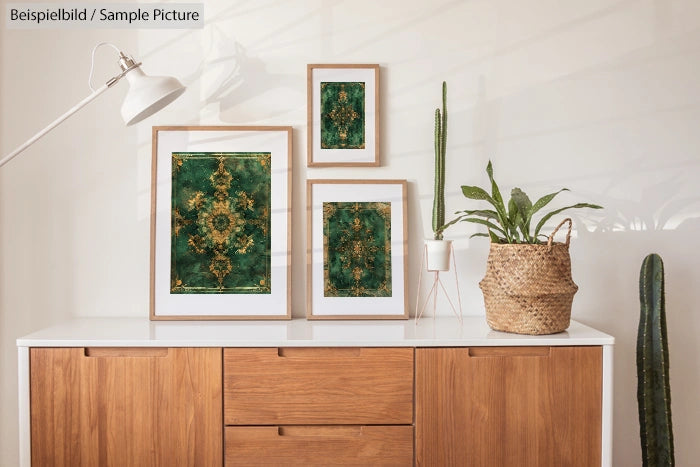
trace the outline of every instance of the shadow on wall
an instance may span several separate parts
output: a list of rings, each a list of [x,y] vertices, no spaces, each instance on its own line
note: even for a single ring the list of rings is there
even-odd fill
[[[214,110],[220,113],[219,117],[222,122],[230,122],[239,121],[239,112],[234,109],[265,94],[291,92],[298,93],[300,88],[305,90],[305,79],[298,74],[270,73],[262,60],[249,54],[245,47],[233,39],[228,37],[217,26],[211,26],[210,31],[210,43],[199,66],[188,76],[183,77],[185,82],[200,81],[202,107],[214,106]],[[271,112],[279,114],[289,112],[288,101],[280,100],[280,108],[270,109],[270,101],[266,102],[264,113],[256,117],[255,107],[249,108],[245,113],[250,121],[264,118],[269,119]]]
[[[596,225],[596,230],[617,232],[644,231],[684,230],[693,226],[697,228],[700,221],[700,195],[693,192],[697,180],[687,180],[689,174],[697,173],[692,166],[695,161],[680,165],[688,167],[679,167],[675,173],[661,174],[663,178],[654,184],[645,186],[640,193],[639,200],[635,201],[610,197],[608,204],[617,207],[603,212],[607,215]],[[611,180],[610,185],[604,192],[608,192],[611,186],[620,182]],[[643,161],[632,161],[631,165],[638,165]]]

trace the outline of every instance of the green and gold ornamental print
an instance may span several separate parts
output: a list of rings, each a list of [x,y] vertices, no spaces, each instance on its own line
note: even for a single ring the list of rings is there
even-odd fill
[[[391,202],[323,202],[323,250],[324,272],[324,297],[392,297],[391,250]]]
[[[320,131],[321,149],[365,149],[365,82],[320,82],[321,120]]]
[[[270,228],[271,194],[271,154],[246,152],[218,153],[179,153],[172,153],[171,272],[171,294],[271,294],[271,243]]]

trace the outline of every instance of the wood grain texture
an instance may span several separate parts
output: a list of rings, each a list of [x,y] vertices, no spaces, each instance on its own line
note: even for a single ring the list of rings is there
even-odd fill
[[[413,424],[413,348],[308,348],[304,349],[292,348],[237,348],[224,350],[224,420],[226,425],[282,425],[291,424],[304,425],[327,424]]]
[[[152,349],[142,349],[146,354],[137,355],[134,349],[124,353],[115,348],[108,352],[96,352],[99,356],[86,356],[85,348],[31,348],[30,353],[30,367],[32,464],[38,466],[179,466],[222,465],[222,433],[221,348],[170,348],[165,356],[153,353]]]
[[[273,427],[225,427],[225,466],[330,466],[334,465],[353,466],[411,466],[413,462],[413,426],[293,426]]]
[[[477,350],[471,357],[469,348],[416,348],[416,465],[423,466],[467,465],[472,466],[599,466],[601,457],[602,377],[602,347],[553,347],[546,353],[540,349],[534,352],[521,348],[490,348],[489,352]]]

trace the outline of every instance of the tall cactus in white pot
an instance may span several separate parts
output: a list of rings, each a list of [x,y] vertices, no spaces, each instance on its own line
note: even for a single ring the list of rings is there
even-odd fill
[[[443,233],[446,227],[445,222],[445,197],[444,193],[445,179],[445,163],[447,132],[447,85],[443,80],[442,87],[442,110],[436,107],[435,114],[435,124],[434,128],[435,136],[435,156],[434,169],[435,173],[434,184],[434,195],[432,215],[432,228],[435,238],[426,240],[427,258],[427,270],[432,271],[449,271],[450,256],[452,241],[443,239]]]
[[[443,239],[443,233],[445,229],[456,222],[455,220],[445,225],[445,197],[444,193],[445,179],[445,164],[447,129],[447,84],[442,82],[442,111],[439,107],[435,111],[435,156],[434,169],[435,173],[432,218],[433,239],[425,239],[424,261],[427,271],[432,272],[434,276],[432,286],[422,307],[420,304],[420,294],[423,271],[423,264],[419,278],[418,294],[416,300],[416,324],[422,315],[432,297],[433,309],[434,318],[437,312],[437,297],[440,290],[444,293],[452,311],[461,323],[462,317],[461,298],[459,294],[459,286],[456,268],[454,272],[457,300],[451,299],[440,277],[440,272],[450,271],[450,259],[455,262],[452,246],[452,241]]]

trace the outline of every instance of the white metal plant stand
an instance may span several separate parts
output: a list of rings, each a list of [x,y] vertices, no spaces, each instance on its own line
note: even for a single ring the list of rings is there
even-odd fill
[[[456,290],[457,292],[457,308],[450,297],[440,277],[440,272],[445,272],[449,271],[449,266],[447,271],[433,270],[426,270],[434,274],[433,284],[419,312],[420,298],[420,294],[423,276],[423,269],[427,267],[427,246],[424,246],[424,252],[420,269],[416,303],[416,309],[415,324],[421,318],[431,298],[433,299],[433,320],[436,316],[438,294],[441,289],[447,299],[452,311],[461,324],[462,322],[462,306],[456,263],[456,257],[454,251],[454,247],[451,243],[450,248],[450,255],[452,262],[452,268],[454,272]]]

